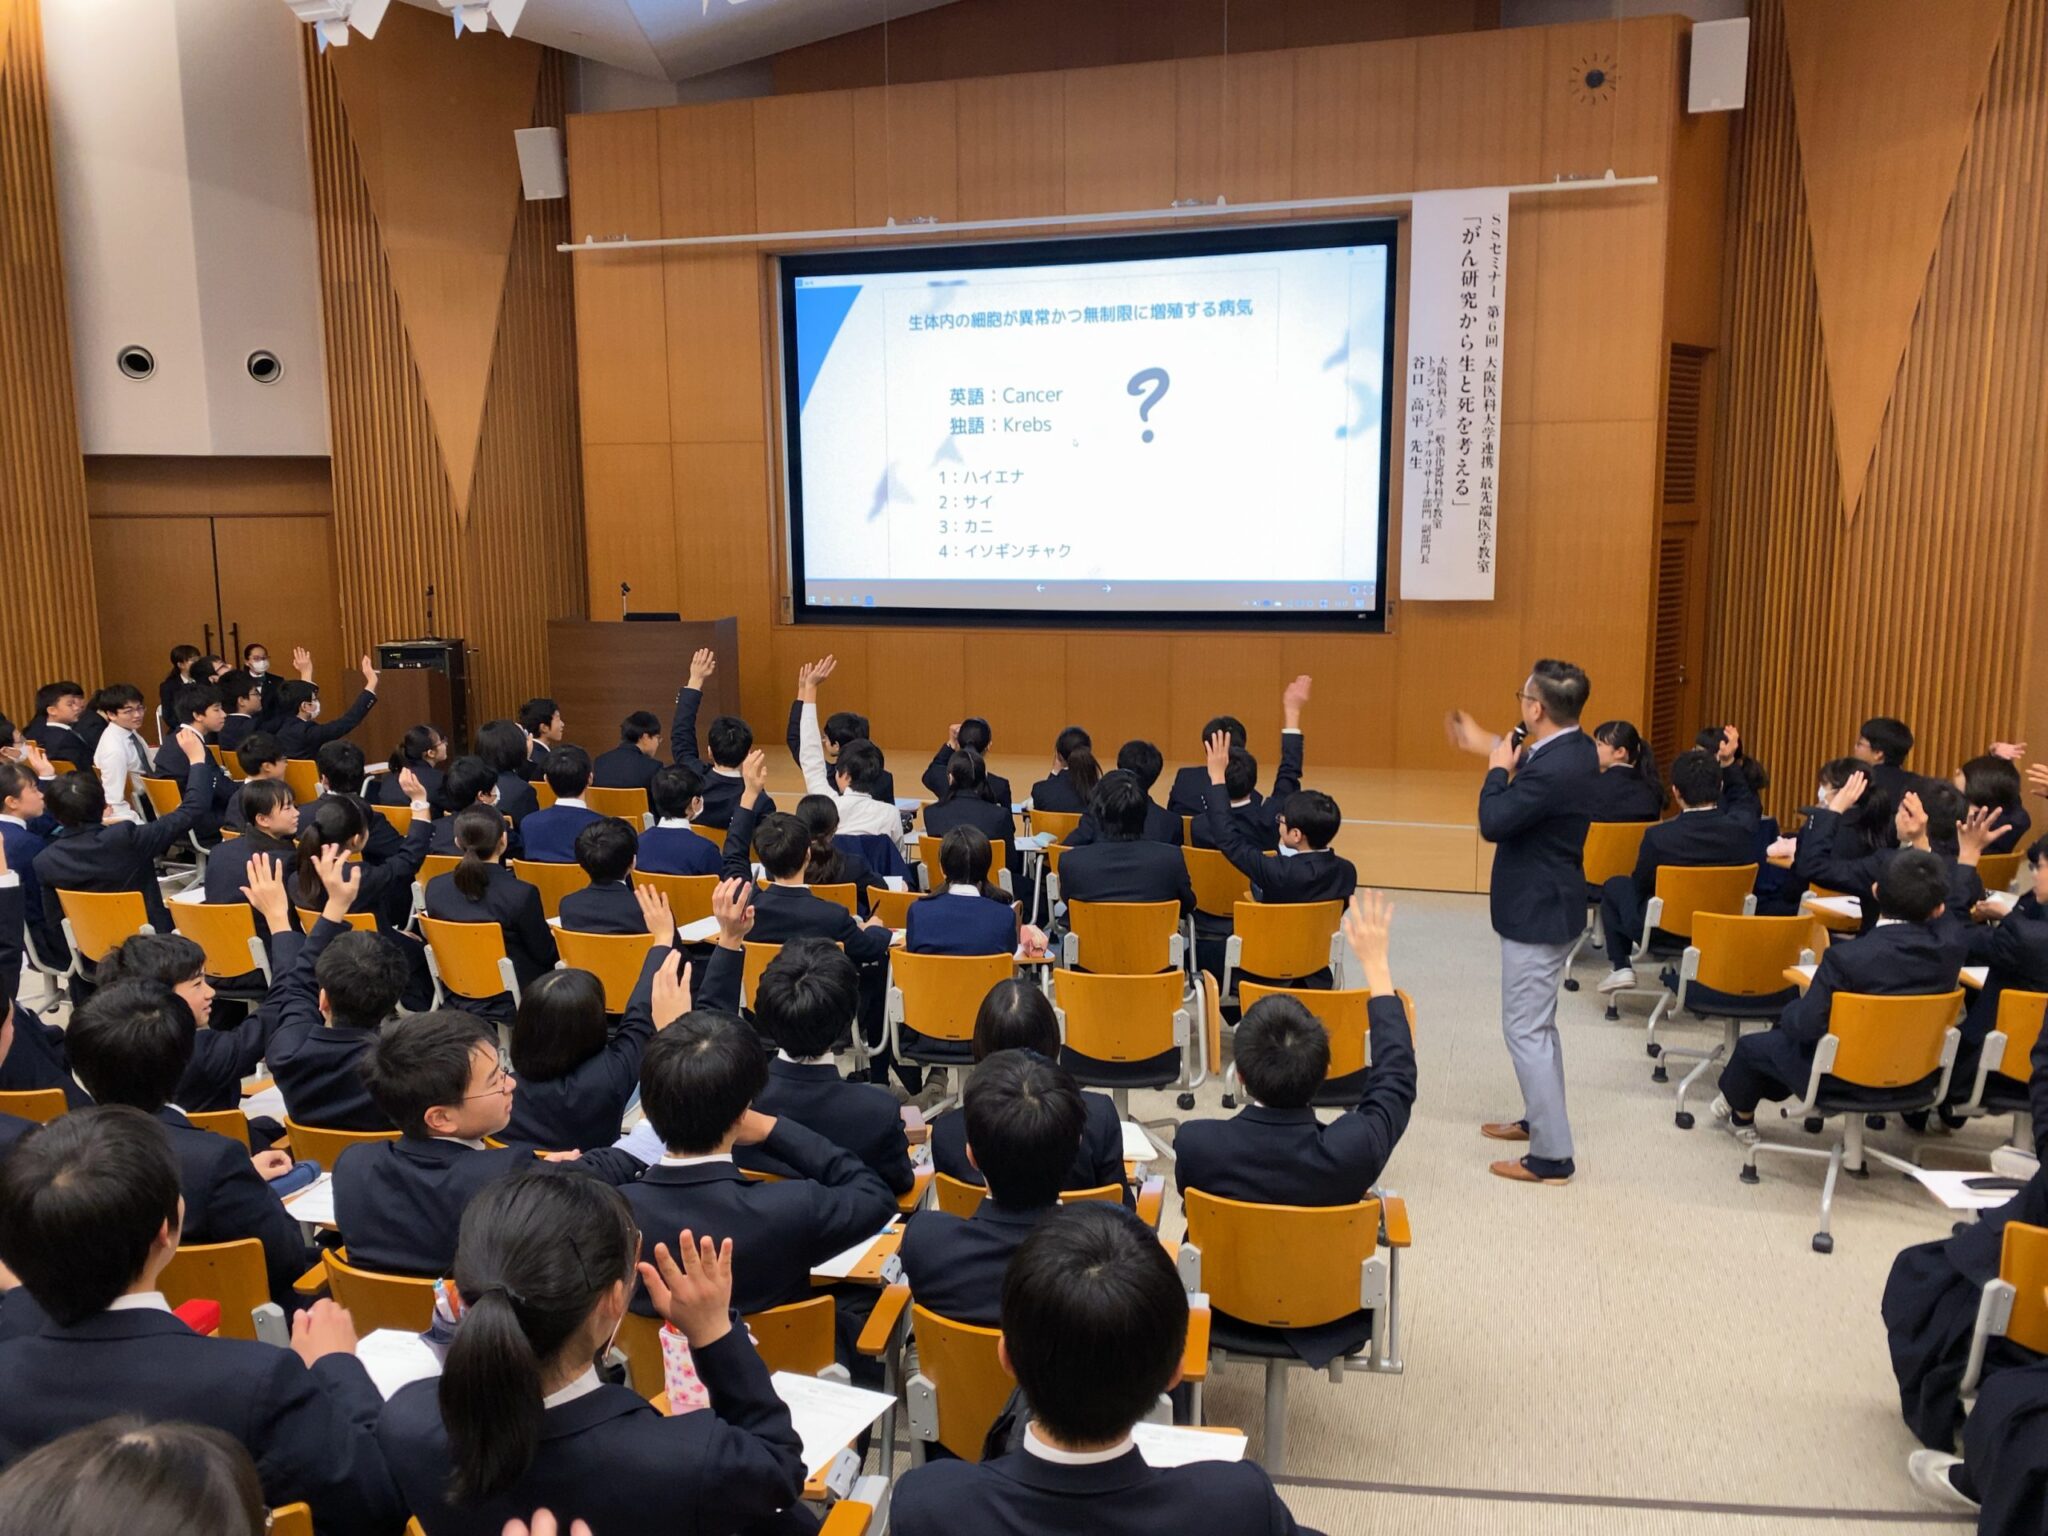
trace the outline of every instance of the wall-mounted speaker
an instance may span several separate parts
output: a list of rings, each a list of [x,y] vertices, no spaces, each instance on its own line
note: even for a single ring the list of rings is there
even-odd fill
[[[119,349],[116,356],[116,365],[120,372],[129,379],[137,381],[146,380],[153,375],[156,365],[153,353],[145,347],[138,345],[128,345]]]
[[[1745,105],[1750,19],[1743,17],[1726,20],[1696,23],[1692,28],[1687,110],[1692,113],[1738,110]]]
[[[561,131],[551,126],[515,130],[514,135],[525,200],[558,199],[566,195],[566,169]]]

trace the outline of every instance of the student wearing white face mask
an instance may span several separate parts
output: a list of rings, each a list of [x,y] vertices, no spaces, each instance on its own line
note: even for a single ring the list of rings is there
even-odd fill
[[[304,678],[284,685],[278,692],[283,718],[274,731],[290,759],[311,759],[325,743],[350,735],[375,705],[379,676],[366,654],[359,661],[364,688],[349,709],[329,723],[317,724],[322,710],[319,686]]]

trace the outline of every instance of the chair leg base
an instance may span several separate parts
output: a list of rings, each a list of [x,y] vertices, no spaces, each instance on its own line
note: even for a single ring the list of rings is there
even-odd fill
[[[1832,1235],[1826,1232],[1817,1232],[1811,1240],[1813,1251],[1824,1255],[1833,1253],[1834,1241]]]
[[[1570,992],[1576,992],[1580,990],[1580,983],[1576,978],[1570,977],[1566,977],[1562,983],[1563,990]]]
[[[1694,1128],[1695,1122],[1695,1116],[1689,1111],[1679,1110],[1674,1115],[1674,1122],[1677,1128],[1683,1131],[1688,1131]]]
[[[1761,1183],[1760,1175],[1754,1162],[1752,1161],[1743,1166],[1740,1173],[1740,1178],[1743,1183],[1753,1185]]]

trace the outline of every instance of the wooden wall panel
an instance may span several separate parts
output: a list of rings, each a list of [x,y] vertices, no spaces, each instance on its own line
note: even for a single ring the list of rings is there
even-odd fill
[[[1220,196],[1235,204],[1293,197],[1296,56],[1291,51],[1183,61],[1177,65],[1178,152],[1176,197],[1213,202]]]
[[[1172,63],[1157,63],[1076,72],[1067,78],[1064,131],[1065,212],[1106,212],[1166,206],[1175,196],[1177,79]]]
[[[1404,190],[1414,185],[1418,51],[1414,45],[1340,46],[1310,50],[1298,56],[1294,87],[1295,121],[1293,129],[1294,195],[1302,198],[1356,195],[1366,189]]]
[[[0,653],[0,705],[17,724],[27,722],[35,688],[60,677],[75,677],[90,689],[103,680],[87,522],[85,483],[76,416],[38,0],[0,0],[0,535],[8,548],[9,622]]]
[[[1064,75],[1009,76],[961,83],[957,89],[958,217],[965,220],[1057,214],[1065,211],[1065,142]]]
[[[382,231],[357,149],[354,96],[345,103],[330,65],[306,36],[305,54],[326,335],[338,577],[344,600],[344,641],[350,648],[417,633],[423,626],[423,588],[436,585],[438,628],[467,638],[476,651],[471,670],[475,720],[507,713],[546,683],[546,621],[583,613],[586,597],[574,310],[567,260],[552,249],[569,233],[568,207],[561,201],[516,203],[502,294],[488,350],[488,370],[466,512],[458,503],[427,401],[407,312],[400,307]],[[460,69],[481,48],[529,49],[537,55],[529,121],[538,126],[563,122],[562,60],[530,45],[493,37],[469,39],[453,67]],[[392,116],[376,128],[385,143],[414,142],[431,155],[432,140],[406,134],[407,97],[378,92],[371,109]],[[411,33],[380,35],[376,55],[403,48]]]
[[[664,329],[663,262],[661,252],[622,252],[590,267],[575,284],[581,430],[585,443],[656,443],[664,441],[670,415]],[[662,227],[660,187],[643,169],[657,158],[658,122],[653,110],[582,117],[567,143],[571,239],[641,236]]]
[[[1716,495],[1706,694],[1711,716],[1738,721],[1777,779],[1772,801],[1782,814],[1808,790],[1816,762],[1847,751],[1862,717],[1883,712],[1909,720],[1919,738],[1911,767],[1944,773],[1990,740],[2048,736],[2048,662],[2039,621],[2048,461],[2039,424],[2048,419],[2048,201],[2041,197],[2042,145],[2048,142],[2048,9],[2011,6],[1928,270],[1855,521],[1845,518],[1782,3],[1757,7],[1749,106],[1737,128],[1731,174],[1725,391],[1715,454]]]
[[[919,86],[860,90],[853,92],[855,202],[857,223],[870,226],[925,217],[944,222],[958,218],[957,129],[957,91],[951,81]]]
[[[849,228],[855,218],[853,104],[851,92],[833,92],[783,98],[765,98],[754,102],[755,207],[758,227],[767,231]]]

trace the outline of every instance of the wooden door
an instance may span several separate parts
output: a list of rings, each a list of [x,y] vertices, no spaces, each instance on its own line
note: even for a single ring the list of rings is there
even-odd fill
[[[213,525],[221,619],[238,659],[240,646],[261,642],[269,652],[273,672],[289,679],[292,647],[305,646],[314,656],[315,679],[325,687],[353,668],[377,636],[342,637],[330,518],[313,515],[217,516]]]
[[[169,671],[169,651],[183,642],[202,647],[221,644],[221,621],[216,593],[213,520],[203,516],[172,517],[101,517],[90,522],[90,537],[99,607],[102,677],[78,677],[90,693],[105,682],[130,682],[142,690],[151,713],[158,705],[157,685]]]

